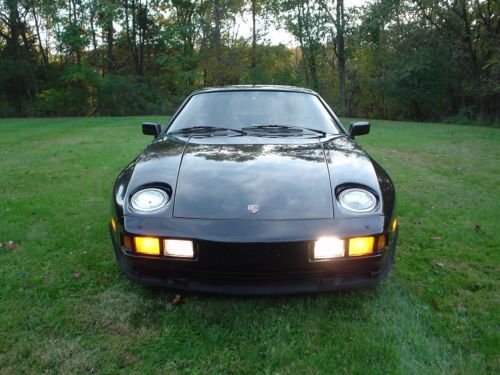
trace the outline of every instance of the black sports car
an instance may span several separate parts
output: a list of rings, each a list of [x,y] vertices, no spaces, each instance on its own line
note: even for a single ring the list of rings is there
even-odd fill
[[[110,231],[115,253],[122,271],[132,280],[145,284],[189,290],[236,294],[264,294],[321,291],[370,285],[382,279],[392,267],[398,228],[395,212],[395,191],[389,175],[353,139],[369,132],[370,124],[366,122],[351,123],[348,133],[332,110],[318,94],[306,89],[281,86],[233,86],[204,89],[189,95],[164,129],[157,123],[142,123],[142,133],[155,136],[155,140],[120,173],[114,187]]]

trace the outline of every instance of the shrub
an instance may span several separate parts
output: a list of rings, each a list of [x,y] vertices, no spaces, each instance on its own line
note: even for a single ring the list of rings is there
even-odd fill
[[[133,82],[124,77],[115,75],[109,75],[101,81],[96,94],[96,112],[101,115],[118,115],[116,116],[158,113],[164,113],[168,107],[168,103],[162,101],[159,92],[153,89],[145,82]]]

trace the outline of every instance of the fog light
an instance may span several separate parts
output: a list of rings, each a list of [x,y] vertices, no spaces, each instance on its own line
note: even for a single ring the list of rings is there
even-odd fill
[[[336,258],[344,256],[344,241],[335,237],[322,237],[315,241],[314,248],[314,258],[319,260],[324,259],[329,259]]]
[[[160,243],[158,238],[150,237],[134,237],[135,247],[137,253],[149,255],[160,255]]]
[[[349,239],[348,252],[349,256],[359,256],[368,255],[373,253],[374,241],[374,237],[358,237]]]
[[[194,256],[193,244],[192,241],[185,240],[181,240],[166,239],[164,242],[164,255],[167,256],[186,258],[193,258]]]

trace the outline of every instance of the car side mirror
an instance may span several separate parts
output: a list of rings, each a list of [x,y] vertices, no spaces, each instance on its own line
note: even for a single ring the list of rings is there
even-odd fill
[[[352,122],[349,128],[349,133],[350,137],[354,139],[355,137],[356,136],[368,134],[370,131],[370,123],[368,122]]]
[[[159,123],[153,122],[145,122],[143,123],[142,124],[142,133],[146,135],[152,135],[156,137],[160,134],[161,130],[161,126]]]

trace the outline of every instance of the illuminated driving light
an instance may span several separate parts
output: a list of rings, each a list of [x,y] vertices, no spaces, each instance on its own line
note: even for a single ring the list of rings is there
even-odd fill
[[[342,257],[344,256],[344,241],[335,237],[321,237],[315,242],[314,249],[314,259],[320,260],[324,259],[328,259]]]
[[[193,258],[194,256],[193,244],[192,241],[185,240],[181,240],[165,239],[164,242],[164,255],[167,256],[177,257],[184,258]]]
[[[348,252],[349,256],[358,256],[369,255],[373,253],[374,241],[374,237],[357,237],[349,239],[348,248]]]
[[[160,242],[158,238],[150,237],[134,237],[136,252],[141,254],[150,255],[160,255]]]

